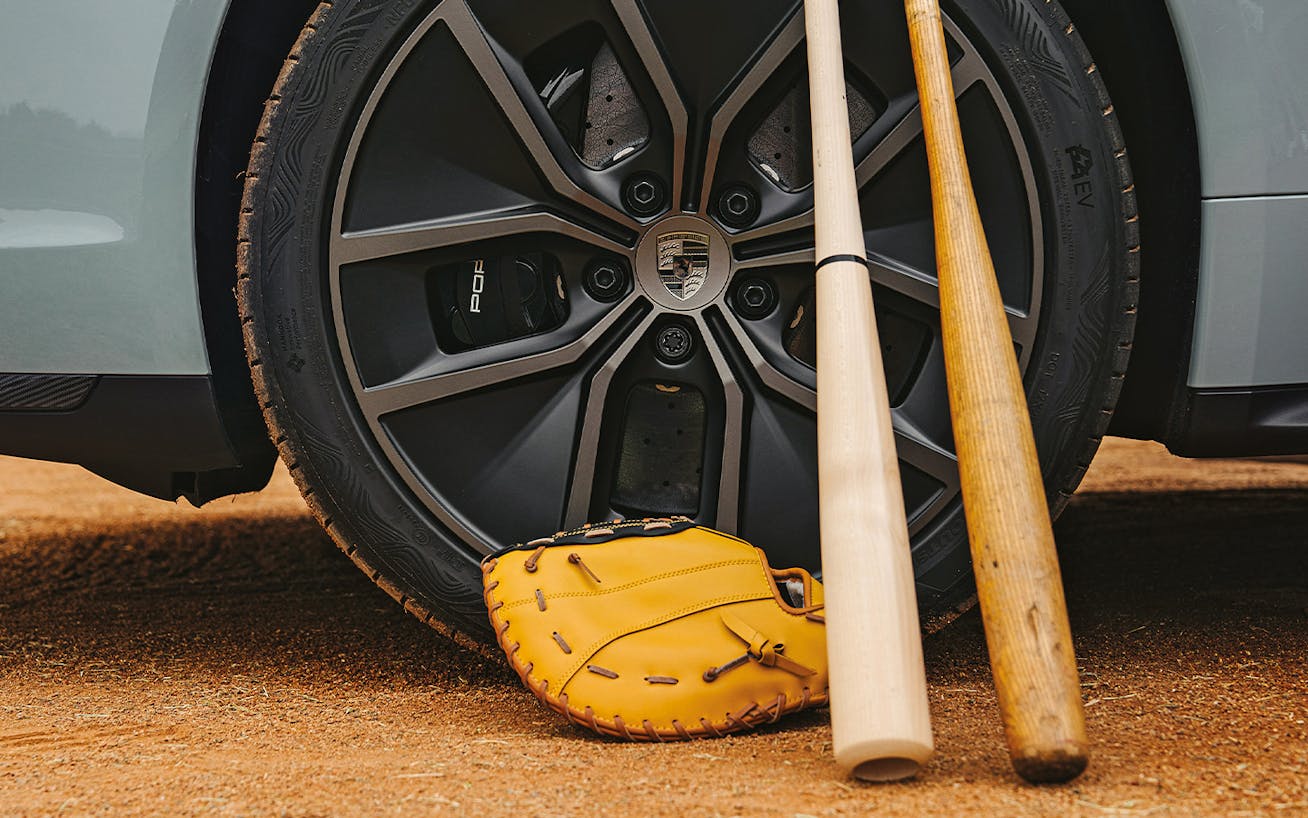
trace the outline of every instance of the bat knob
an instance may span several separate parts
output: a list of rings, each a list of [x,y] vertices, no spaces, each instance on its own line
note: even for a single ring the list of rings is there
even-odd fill
[[[1085,747],[1075,744],[1070,744],[1064,747],[1030,753],[1012,758],[1012,763],[1015,770],[1023,779],[1033,784],[1050,783],[1063,783],[1074,779],[1084,771],[1088,763],[1088,757]]]

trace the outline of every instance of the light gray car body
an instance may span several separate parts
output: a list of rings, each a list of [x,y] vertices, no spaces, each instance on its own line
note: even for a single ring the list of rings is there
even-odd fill
[[[1298,0],[1168,0],[1189,78],[1198,130],[1203,201],[1200,277],[1189,385],[1196,388],[1308,384],[1308,331],[1303,318],[1308,309],[1308,127],[1308,47],[1308,4]]]
[[[214,373],[197,270],[196,214],[197,158],[206,93],[229,6],[227,0],[134,0],[126,4],[0,1],[0,234],[0,373],[207,377]],[[1308,384],[1308,274],[1308,82],[1308,5],[1301,0],[1166,0],[1192,100],[1201,182],[1201,225],[1187,386],[1195,390]],[[7,450],[40,456],[40,450],[9,445]]]
[[[122,4],[3,0],[0,9],[0,197],[0,372],[159,375],[204,375],[209,373],[197,286],[193,224],[196,152],[204,90],[227,3],[132,0],[130,13]]]

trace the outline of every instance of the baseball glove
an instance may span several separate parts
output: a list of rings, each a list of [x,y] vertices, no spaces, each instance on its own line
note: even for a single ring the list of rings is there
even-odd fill
[[[686,518],[632,520],[588,526],[504,550],[483,561],[483,591],[497,640],[525,684],[543,703],[572,721],[604,735],[639,741],[666,741],[723,735],[777,720],[783,715],[827,702],[828,683],[821,585],[802,569],[772,570],[762,551],[737,538],[698,526]]]

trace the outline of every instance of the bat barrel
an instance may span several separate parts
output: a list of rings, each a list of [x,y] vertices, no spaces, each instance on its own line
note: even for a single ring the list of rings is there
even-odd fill
[[[816,278],[819,496],[833,742],[837,762],[859,778],[878,782],[913,776],[933,752],[912,562],[884,373],[877,331],[853,170],[836,0],[805,0],[813,126],[817,269]]]
[[[952,418],[975,577],[999,703],[1012,762],[1017,772],[1032,782],[1065,781],[1077,776],[1087,764],[1087,742],[1074,652],[1049,514],[1024,393],[1006,317],[969,176],[937,0],[905,0],[923,114],[936,230],[944,350]]]

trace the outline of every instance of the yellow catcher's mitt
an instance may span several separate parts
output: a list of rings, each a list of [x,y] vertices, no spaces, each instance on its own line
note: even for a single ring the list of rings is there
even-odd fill
[[[697,526],[684,517],[596,524],[510,548],[483,562],[484,596],[498,641],[525,684],[551,709],[604,735],[633,740],[673,740],[722,735],[778,720],[783,715],[826,702],[828,683],[821,587],[804,569],[772,570],[762,551],[737,538]]]

